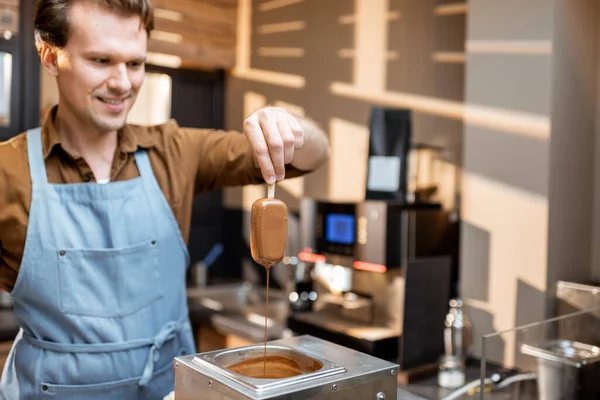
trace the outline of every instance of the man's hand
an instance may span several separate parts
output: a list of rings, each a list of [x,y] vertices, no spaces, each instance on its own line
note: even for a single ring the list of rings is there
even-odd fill
[[[282,108],[274,107],[265,107],[254,112],[244,121],[243,132],[250,142],[255,152],[256,158],[266,183],[273,183],[277,180],[283,180],[285,176],[285,165],[292,162],[295,149],[300,149],[304,144],[304,130],[301,124],[297,119]]]

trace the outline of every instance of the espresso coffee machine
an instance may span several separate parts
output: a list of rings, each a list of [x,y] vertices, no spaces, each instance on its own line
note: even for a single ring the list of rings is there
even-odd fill
[[[354,204],[348,203],[340,204],[304,199],[301,208],[304,251],[298,254],[299,263],[295,269],[296,288],[290,295],[291,314],[288,319],[288,328],[297,334],[309,334],[381,358],[396,361],[399,353],[400,368],[408,368],[435,361],[443,349],[443,323],[450,294],[450,276],[451,262],[445,247],[449,215],[437,204],[412,204],[394,201],[370,200]]]

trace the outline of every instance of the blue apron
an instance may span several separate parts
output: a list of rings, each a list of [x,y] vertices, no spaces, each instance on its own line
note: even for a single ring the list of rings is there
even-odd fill
[[[32,188],[32,200],[24,256],[12,295],[14,300],[14,311],[21,328],[7,360],[0,384],[0,397],[11,400],[56,398],[71,399],[161,399],[174,389],[173,357],[196,352],[189,321],[185,285],[185,273],[189,260],[188,252],[170,207],[155,178],[147,153],[141,149],[134,154],[140,176],[132,180],[111,183],[49,184],[44,162],[40,128],[26,133]]]

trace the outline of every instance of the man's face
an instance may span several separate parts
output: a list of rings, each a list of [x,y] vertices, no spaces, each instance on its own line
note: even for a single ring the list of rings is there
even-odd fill
[[[70,14],[71,33],[66,46],[56,51],[55,67],[45,65],[49,72],[57,78],[60,107],[66,108],[64,111],[76,118],[80,124],[102,132],[109,132],[117,130],[125,124],[128,112],[133,105],[144,77],[144,62],[147,46],[147,34],[139,16],[122,16],[92,4],[84,2],[74,2]]]

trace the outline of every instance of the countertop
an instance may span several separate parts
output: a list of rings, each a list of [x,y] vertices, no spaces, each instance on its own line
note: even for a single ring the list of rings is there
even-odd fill
[[[236,292],[236,286],[232,285],[228,290],[213,292],[209,297],[213,299],[219,299],[220,308],[211,302],[205,302],[201,301],[204,296],[192,294],[189,302],[190,314],[194,324],[209,324],[219,330],[246,337],[251,341],[261,341],[263,336],[262,325],[258,326],[246,318],[249,312],[261,314],[263,306],[247,305],[241,300],[247,296],[246,290],[238,286],[234,301],[228,296],[220,298],[221,294]],[[409,385],[398,385],[398,399],[409,400],[438,400],[442,399],[455,391],[454,389],[443,389],[437,383],[437,376],[432,377]],[[516,398],[514,393],[515,387],[510,387],[508,391],[490,393],[486,394],[485,400],[511,400],[515,398],[522,400],[535,400],[536,396],[529,397],[524,391],[517,387],[520,393]],[[277,312],[270,313],[274,323],[269,329],[269,340],[275,340],[281,338],[281,334],[285,327],[286,317]],[[479,379],[480,367],[478,362],[474,361],[468,365],[466,373],[466,383]],[[474,396],[463,396],[456,400],[478,400],[478,395]],[[275,297],[278,301],[282,300],[279,292]],[[240,311],[240,306],[245,311]]]
[[[409,385],[398,385],[398,399],[411,400],[438,400],[444,398],[455,390],[440,388],[437,383],[437,377],[434,376]],[[190,301],[190,318],[194,324],[209,324],[213,325],[214,317],[218,316],[219,325],[228,325],[224,322],[231,320],[231,326],[238,326],[244,328],[240,322],[240,318],[235,316],[230,310],[218,310],[210,308],[211,304],[201,303],[197,301]],[[11,308],[0,308],[0,341],[10,341],[14,339],[19,329],[16,319]],[[487,394],[485,400],[509,400],[515,398],[513,392],[516,388],[512,388],[507,392]],[[479,365],[474,364],[467,367],[467,373],[466,382],[470,382],[479,378]],[[276,338],[281,335],[281,327],[277,327],[278,323],[269,331],[270,340],[278,339]],[[526,387],[526,391],[519,387],[521,393],[517,398],[524,400],[535,399],[535,396],[529,397],[526,392],[532,391]],[[457,400],[471,399],[477,400],[479,396],[463,396]],[[262,337],[263,329],[256,329],[256,334]],[[248,311],[258,312],[254,308]],[[275,318],[276,322],[280,322],[279,318]]]
[[[437,384],[437,377],[432,377],[410,385],[399,385],[397,400],[439,400],[453,392],[453,390],[440,388]],[[18,332],[18,324],[11,309],[0,309],[0,341],[12,341]],[[190,308],[190,315],[192,319],[200,323],[209,323],[212,315],[216,314],[214,310],[207,310],[206,308],[196,305]],[[514,398],[512,392],[504,392],[502,393],[495,393],[486,395],[486,400],[510,400]],[[473,365],[467,369],[467,382],[478,379],[479,375],[479,366]],[[469,399],[475,400],[479,397],[470,396],[464,396],[457,400]],[[518,398],[521,400],[535,399],[535,397],[523,397],[523,392]]]
[[[457,389],[445,389],[438,386],[437,381],[437,377],[432,377],[407,386],[403,385],[398,385],[398,400],[440,400],[454,392]],[[485,394],[485,400],[511,400],[515,399],[524,400],[538,400],[536,385],[535,381],[528,381],[514,383],[503,390]],[[467,384],[479,379],[480,375],[480,369],[478,364],[474,363],[466,368],[466,384]],[[471,396],[465,395],[455,400],[479,400],[479,392]]]

